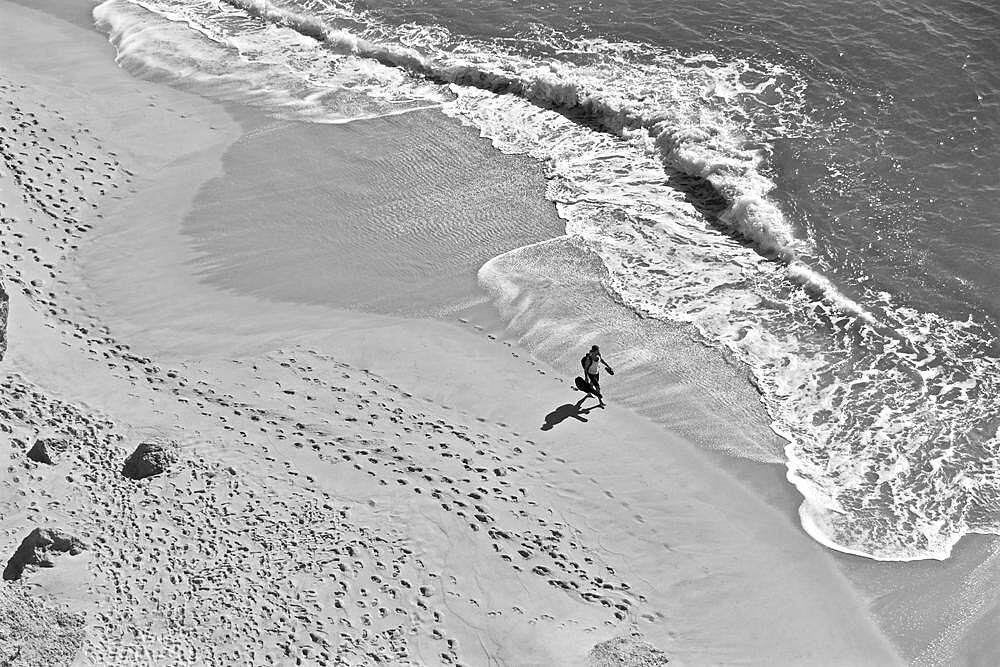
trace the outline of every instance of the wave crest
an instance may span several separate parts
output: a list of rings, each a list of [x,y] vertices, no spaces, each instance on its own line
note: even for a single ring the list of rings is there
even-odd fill
[[[684,173],[708,180],[730,206],[720,218],[730,232],[751,243],[760,251],[784,263],[805,264],[800,256],[803,243],[795,238],[792,228],[778,207],[765,198],[775,186],[758,171],[762,158],[756,152],[737,149],[741,141],[734,137],[720,138],[720,133],[697,127],[673,127],[655,110],[647,110],[631,101],[611,98],[589,89],[585,83],[550,68],[534,68],[524,72],[504,72],[472,65],[440,64],[412,49],[371,43],[341,30],[333,30],[317,18],[277,7],[267,0],[223,0],[261,19],[286,26],[339,50],[345,50],[441,83],[478,88],[496,94],[518,96],[533,104],[558,112],[571,120],[619,136],[639,130],[646,131],[660,151],[664,162]],[[849,306],[845,314],[874,318],[860,305],[841,294],[830,280],[811,280],[808,284],[831,307]],[[803,275],[799,267],[791,276]]]

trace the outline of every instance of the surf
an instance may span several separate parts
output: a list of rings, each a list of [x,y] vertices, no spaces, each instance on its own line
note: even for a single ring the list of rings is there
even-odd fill
[[[874,317],[859,304],[840,292],[831,282],[809,267],[801,257],[804,243],[798,240],[779,209],[765,197],[775,186],[757,170],[763,158],[752,151],[735,149],[741,138],[720,136],[719,129],[708,127],[676,127],[658,113],[626,100],[608,98],[553,66],[536,68],[528,71],[504,71],[465,64],[439,63],[413,49],[372,43],[342,30],[331,28],[318,18],[278,7],[267,0],[223,0],[228,4],[263,20],[284,26],[337,50],[401,69],[436,83],[475,88],[499,95],[517,96],[544,109],[554,111],[579,124],[620,137],[644,130],[659,151],[665,166],[704,180],[729,203],[729,208],[719,218],[731,233],[749,241],[762,253],[789,266],[788,278],[806,288],[833,307],[874,324]]]

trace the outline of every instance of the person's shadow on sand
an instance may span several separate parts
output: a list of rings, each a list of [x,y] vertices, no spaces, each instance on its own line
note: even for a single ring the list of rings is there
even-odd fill
[[[582,422],[589,421],[582,416],[587,414],[594,408],[581,408],[582,403],[586,400],[586,396],[575,404],[565,404],[558,407],[550,413],[546,415],[544,424],[540,428],[544,431],[550,430],[557,425],[569,418],[574,418]]]

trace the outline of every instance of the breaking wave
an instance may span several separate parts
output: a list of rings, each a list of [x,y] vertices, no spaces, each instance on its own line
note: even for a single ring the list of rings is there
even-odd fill
[[[405,99],[383,97],[379,100],[365,92],[354,93],[349,88],[353,81],[373,76],[391,84],[392,77],[383,72],[373,72],[371,63],[356,59],[316,64],[323,68],[322,77],[292,66],[288,63],[254,56],[259,51],[254,37],[228,34],[185,16],[180,7],[165,10],[139,3],[111,0],[95,7],[93,14],[97,26],[106,32],[117,53],[116,59],[119,65],[136,76],[158,81],[219,99],[262,107],[278,117],[315,122],[339,123],[432,107],[442,101],[424,93]],[[285,30],[273,35],[265,35],[261,45],[265,47],[279,39],[289,55],[312,46],[295,38],[298,32]]]
[[[729,231],[753,243],[758,250],[789,265],[788,277],[811,290],[817,297],[854,316],[873,321],[861,305],[842,295],[831,282],[809,267],[800,257],[803,247],[779,209],[765,197],[775,186],[759,172],[763,157],[757,152],[738,149],[739,139],[719,132],[718,128],[678,126],[662,113],[630,100],[591,89],[582,81],[552,65],[514,71],[468,63],[438,62],[411,48],[369,42],[345,31],[328,27],[321,19],[279,7],[266,0],[223,0],[255,17],[289,28],[338,50],[404,70],[437,83],[480,89],[499,95],[513,95],[593,129],[624,137],[641,130],[648,133],[666,165],[688,175],[704,179],[728,202],[729,208],[719,217]]]

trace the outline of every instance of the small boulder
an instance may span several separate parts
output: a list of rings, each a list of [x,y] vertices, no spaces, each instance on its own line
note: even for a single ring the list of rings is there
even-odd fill
[[[86,545],[80,540],[59,529],[47,528],[35,528],[23,541],[8,562],[3,574],[4,580],[16,580],[20,578],[26,568],[30,566],[43,567],[54,567],[53,557],[62,553],[68,553],[75,556],[86,550]]]
[[[69,448],[69,444],[66,439],[58,437],[51,437],[47,438],[38,438],[27,454],[28,458],[42,464],[52,465],[58,462],[59,456]]]
[[[155,440],[140,443],[125,462],[122,469],[122,474],[126,477],[138,480],[163,473],[177,460],[176,443],[164,440]]]

